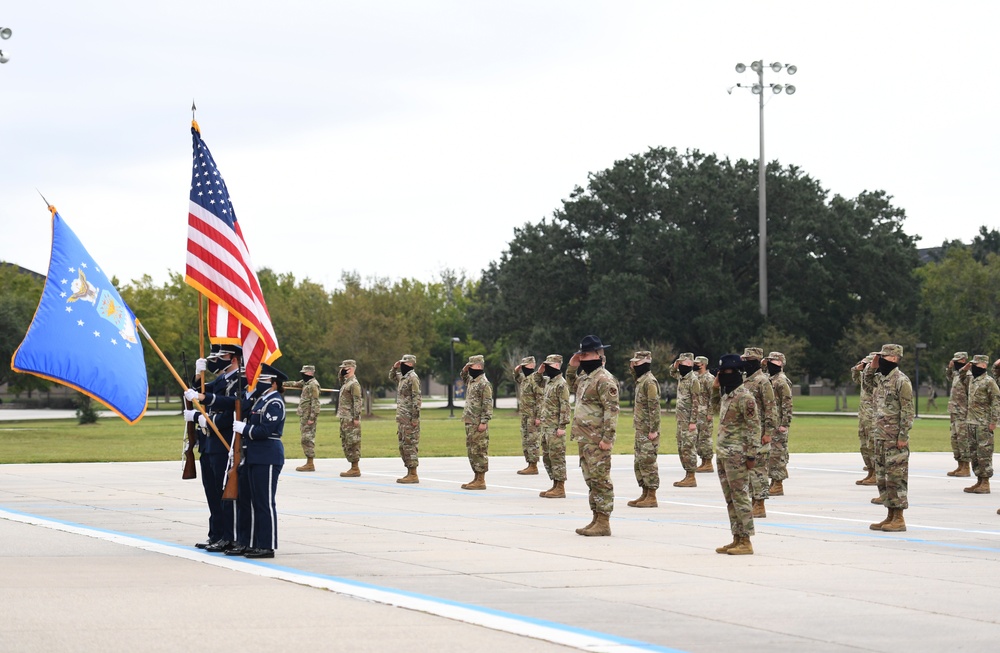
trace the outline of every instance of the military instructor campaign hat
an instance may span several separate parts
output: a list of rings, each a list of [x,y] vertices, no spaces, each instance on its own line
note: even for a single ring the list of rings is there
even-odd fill
[[[986,355],[979,354],[981,355],[975,355],[972,360],[973,364],[978,365],[984,365],[984,366],[989,364],[989,357]]]
[[[763,352],[762,348],[754,347],[746,347],[742,356],[743,360],[761,360],[763,357]]]
[[[952,361],[968,360],[968,353],[964,351],[959,351],[954,353]]]
[[[339,369],[350,368],[356,368],[357,366],[356,361],[352,359],[346,359],[340,364]]]
[[[903,357],[903,346],[896,344],[884,344],[882,348],[878,354],[880,356],[894,356]]]
[[[605,345],[597,335],[586,335],[580,343],[579,350],[576,354],[606,349],[610,347],[610,345]]]
[[[300,374],[306,374],[310,375],[315,376],[315,365],[304,365],[300,371]]]
[[[471,355],[468,360],[468,365],[485,365],[484,355]]]
[[[651,362],[651,351],[635,351],[633,356],[630,360],[630,362],[638,363],[645,362]]]
[[[559,354],[550,354],[545,358],[544,364],[549,365],[556,367],[561,367],[563,360],[563,356]]]

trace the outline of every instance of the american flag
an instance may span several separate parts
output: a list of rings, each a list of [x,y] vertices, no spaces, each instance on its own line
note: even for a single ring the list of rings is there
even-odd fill
[[[249,388],[256,384],[262,363],[270,364],[281,355],[266,304],[224,181],[207,146],[201,138],[197,123],[193,123],[193,169],[188,224],[187,259],[185,281],[208,298],[210,317],[210,338],[213,334],[216,342],[235,341],[242,344]],[[235,328],[233,318],[239,322],[239,329]]]

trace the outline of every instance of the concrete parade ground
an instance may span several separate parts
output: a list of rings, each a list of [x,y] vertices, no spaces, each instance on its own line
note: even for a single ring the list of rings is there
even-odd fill
[[[658,509],[628,508],[625,501],[638,497],[630,456],[614,456],[615,499],[611,537],[584,538],[573,531],[591,520],[577,459],[571,456],[567,499],[541,499],[538,492],[551,486],[546,476],[518,476],[521,458],[492,458],[487,491],[461,491],[460,486],[473,477],[465,458],[423,458],[419,486],[395,483],[405,470],[397,459],[361,459],[361,478],[340,478],[344,460],[318,459],[316,473],[295,473],[299,460],[288,460],[278,483],[279,547],[275,559],[256,561],[202,552],[190,546],[206,536],[207,514],[200,480],[182,482],[180,462],[0,465],[0,651],[177,651],[181,650],[460,651],[893,651],[991,650],[1000,639],[1000,496],[962,493],[975,480],[946,477],[954,463],[949,453],[913,453],[906,533],[885,533],[868,530],[887,511],[870,503],[875,489],[853,484],[863,476],[859,454],[795,454],[785,495],[767,501],[768,518],[757,520],[753,556],[718,555],[714,548],[731,540],[717,475],[697,474],[698,488],[672,488],[682,475],[675,456],[662,456]]]

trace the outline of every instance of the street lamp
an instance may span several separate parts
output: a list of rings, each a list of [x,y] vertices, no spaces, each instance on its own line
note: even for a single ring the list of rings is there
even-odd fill
[[[919,418],[919,401],[920,385],[919,362],[920,351],[927,348],[927,343],[915,343],[915,377],[914,416]]]
[[[455,377],[454,366],[454,345],[461,340],[457,337],[452,337],[450,343],[450,368],[448,405],[450,412],[449,418],[454,418],[454,381]]]
[[[0,39],[5,40],[9,39],[12,35],[12,29],[5,27],[0,27]],[[0,50],[0,64],[8,63],[9,59],[9,55],[5,54],[3,50]]]
[[[768,313],[766,248],[767,241],[766,210],[766,168],[764,150],[764,103],[765,89],[770,88],[773,94],[785,93],[792,96],[797,90],[794,85],[764,84],[764,69],[769,68],[777,74],[783,69],[790,75],[797,73],[797,66],[775,62],[766,67],[762,59],[753,62],[748,68],[757,73],[758,82],[753,84],[736,84],[728,88],[727,92],[731,94],[733,88],[746,88],[759,97],[759,136],[760,140],[759,165],[759,289],[760,312],[766,317]],[[744,73],[748,67],[739,62],[735,67],[737,73]]]

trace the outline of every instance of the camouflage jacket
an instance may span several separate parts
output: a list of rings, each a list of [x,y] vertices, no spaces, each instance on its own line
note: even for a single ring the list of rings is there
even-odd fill
[[[912,386],[908,377],[897,367],[886,376],[878,375],[878,384],[875,394],[875,406],[874,437],[879,440],[908,442],[910,429],[914,418],[914,408]]]
[[[1000,422],[1000,388],[995,380],[987,374],[982,374],[977,378],[973,378],[969,381],[967,418],[966,423],[971,425],[986,426]]]
[[[955,371],[952,365],[948,375],[948,379],[951,384],[951,388],[948,406],[948,412],[955,420],[964,420],[967,416],[969,405],[969,401],[971,373]]]
[[[466,369],[463,369],[461,375],[465,385],[465,405],[463,413],[463,423],[468,424],[487,424],[493,416],[493,390],[485,374],[473,379]]]
[[[710,372],[706,370],[698,376],[701,386],[701,394],[700,398],[705,409],[702,413],[699,424],[704,424],[706,420],[711,420],[713,413],[711,409],[712,403],[712,393],[715,376]]]
[[[308,421],[315,421],[319,415],[320,409],[320,382],[314,377],[307,382],[295,381],[285,382],[284,387],[290,389],[301,389],[300,400],[296,412],[299,417]]]
[[[762,370],[758,370],[745,380],[743,385],[754,397],[757,403],[762,426],[762,435],[773,435],[778,425],[778,410],[773,388],[766,373]]]
[[[603,366],[588,374],[579,374],[576,368],[570,366],[567,373],[569,385],[573,386],[576,402],[572,425],[572,436],[574,440],[588,440],[595,444],[600,440],[613,445],[616,437],[617,421],[619,413],[619,387],[617,379]]]
[[[775,398],[777,410],[777,427],[789,427],[793,417],[793,401],[791,384],[783,371],[770,377],[770,380]]]
[[[420,380],[413,369],[403,376],[397,368],[391,368],[389,374],[389,379],[397,384],[396,419],[397,423],[410,423],[420,420],[421,398]]]
[[[660,387],[652,372],[646,372],[636,381],[633,420],[633,425],[637,433],[646,436],[653,432],[660,432]]]
[[[707,408],[702,402],[702,384],[696,372],[692,371],[679,379],[677,383],[676,404],[675,410],[677,422],[681,424],[697,423],[704,418]]]
[[[339,418],[356,420],[360,419],[363,408],[363,395],[361,387],[356,377],[353,376],[342,384],[341,390],[338,399],[338,405],[337,414]]]
[[[567,429],[570,419],[569,387],[564,376],[561,374],[548,380],[545,384],[543,397],[540,403],[539,419],[541,420],[541,428],[548,432],[558,429]]]
[[[859,414],[859,420],[869,423],[874,419],[874,378],[865,376],[865,369],[859,370],[852,368],[851,373],[852,381],[858,385],[860,390],[858,416]]]
[[[717,449],[720,459],[726,455],[739,454],[749,457],[755,456],[761,445],[761,421],[757,404],[751,391],[744,385],[740,385],[730,393],[719,395],[719,424],[717,436]]]
[[[517,394],[519,414],[530,419],[538,419],[542,399],[544,392],[544,376],[536,373],[525,375],[521,369],[514,373],[514,379],[517,389]]]

